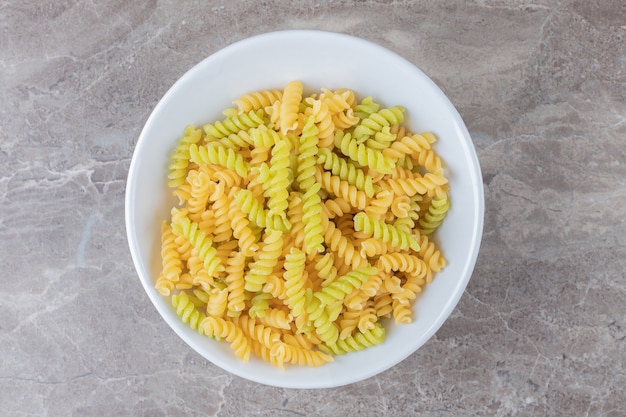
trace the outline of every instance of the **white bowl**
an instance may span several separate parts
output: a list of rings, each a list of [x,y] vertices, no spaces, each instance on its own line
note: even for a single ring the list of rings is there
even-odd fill
[[[470,136],[458,112],[438,87],[422,72],[407,60],[376,44],[347,35],[320,31],[295,30],[269,33],[249,38],[231,45],[203,60],[177,81],[156,106],[139,137],[130,167],[126,193],[126,225],[130,251],[141,282],[151,301],[167,323],[189,346],[214,364],[231,373],[256,382],[285,388],[321,388],[345,385],[371,377],[397,364],[421,347],[441,326],[456,306],[471,276],[478,253],[483,227],[484,205],[481,171]],[[169,298],[161,296],[153,286],[160,269],[160,221],[169,218],[169,210],[176,202],[166,184],[167,169],[172,151],[188,124],[197,126],[223,118],[221,111],[242,94],[263,89],[282,88],[290,80],[301,80],[309,90],[350,88],[362,97],[371,96],[384,106],[403,105],[409,118],[405,122],[412,132],[432,131],[438,138],[435,149],[445,162],[445,175],[449,178],[451,209],[434,237],[449,264],[426,288],[414,306],[415,321],[408,325],[386,324],[387,336],[383,344],[360,351],[335,357],[334,361],[318,368],[291,367],[281,370],[253,357],[247,364],[235,357],[228,343],[219,342],[200,335],[181,321],[171,306]]]

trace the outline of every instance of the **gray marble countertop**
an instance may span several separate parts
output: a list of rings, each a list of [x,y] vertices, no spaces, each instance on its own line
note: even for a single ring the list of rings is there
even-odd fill
[[[124,1],[8,1],[0,1],[0,414],[6,416],[193,416],[380,416],[626,416],[626,9],[623,1],[492,0],[392,1]],[[295,28],[312,28],[349,33],[378,43],[409,59],[435,80],[458,108],[474,140],[484,176],[486,212],[483,242],[473,277],[452,316],[427,344],[395,367],[366,381],[335,389],[293,390],[267,387],[232,376],[203,359],[180,340],[161,319],[140,285],[128,251],[124,220],[125,179],[138,134],[157,101],[182,74],[206,56],[235,41],[263,32]]]

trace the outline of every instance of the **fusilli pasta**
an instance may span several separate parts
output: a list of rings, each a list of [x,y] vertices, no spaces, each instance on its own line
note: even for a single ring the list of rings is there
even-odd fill
[[[403,124],[406,110],[401,106],[383,107],[369,96],[359,102],[354,91],[322,89],[320,94],[304,95],[304,84],[294,80],[280,89],[263,90],[243,95],[224,111],[225,118],[203,125],[201,130],[189,125],[173,152],[166,180],[179,204],[170,211],[170,220],[161,223],[161,271],[155,281],[157,292],[170,299],[182,321],[205,336],[229,342],[236,356],[247,362],[252,354],[280,368],[290,365],[321,366],[337,355],[363,349],[383,342],[385,336],[384,319],[400,324],[412,322],[412,306],[420,292],[447,263],[437,245],[429,238],[446,217],[450,204],[443,162],[433,147],[436,139],[433,133],[411,134]]]

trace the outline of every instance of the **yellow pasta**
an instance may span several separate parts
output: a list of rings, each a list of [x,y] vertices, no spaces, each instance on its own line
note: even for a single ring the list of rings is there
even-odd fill
[[[243,277],[246,266],[246,258],[244,254],[240,252],[232,252],[226,263],[225,271],[226,275],[224,281],[227,286],[227,315],[233,317],[239,316],[245,308],[245,299],[244,290],[245,282]]]
[[[271,105],[282,98],[282,91],[278,90],[263,90],[246,94],[233,102],[238,108],[238,112],[239,114],[264,108]]]
[[[385,319],[400,325],[413,322],[412,307],[418,296],[447,262],[430,237],[444,220],[450,205],[444,162],[433,148],[436,138],[431,132],[413,134],[402,124],[407,112],[401,104],[385,108],[368,96],[360,101],[351,89],[323,90],[305,97],[302,81],[292,81],[283,87],[248,93],[233,101],[234,106],[224,110],[225,119],[204,124],[201,130],[189,125],[173,152],[166,180],[178,202],[161,226],[161,248],[162,268],[154,284],[160,295],[170,298],[181,320],[205,336],[230,343],[236,356],[247,362],[251,354],[280,368],[288,366],[323,366],[336,356],[385,342]]]
[[[189,196],[187,200],[187,207],[189,212],[189,216],[191,220],[198,222],[201,220],[201,215],[206,209],[211,184],[211,180],[208,174],[202,170],[190,170],[187,176],[187,180],[191,187]]]
[[[280,107],[280,121],[281,131],[284,135],[291,130],[296,130],[298,123],[298,111],[302,100],[303,90],[303,84],[299,81],[291,81],[285,86]]]
[[[182,272],[183,265],[175,242],[176,237],[170,226],[167,222],[163,221],[161,227],[162,239],[162,248],[161,252],[162,260],[162,276],[166,279],[173,282],[178,281]]]
[[[245,362],[249,360],[251,349],[250,344],[244,335],[242,330],[231,322],[221,318],[209,316],[204,318],[200,324],[204,333],[205,334],[210,337],[219,337],[231,343],[231,348],[235,351],[235,355]]]

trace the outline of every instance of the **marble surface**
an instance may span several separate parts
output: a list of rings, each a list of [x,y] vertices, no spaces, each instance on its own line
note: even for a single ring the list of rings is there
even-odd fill
[[[141,1],[0,1],[0,414],[7,416],[169,416],[326,416],[369,415],[478,416],[626,416],[626,62],[626,7],[623,1],[490,0],[394,1]],[[136,139],[152,108],[178,77],[204,57],[235,41],[263,32],[293,28],[314,28],[349,33],[379,43],[414,62],[440,85],[461,113],[474,140],[484,175],[486,209],[484,237],[473,278],[452,316],[424,347],[394,368],[364,382],[329,390],[292,390],[267,387],[235,377],[210,364],[180,341],[160,318],[139,284],[128,250],[124,220],[125,180]]]

